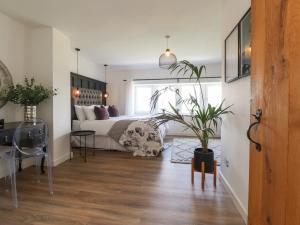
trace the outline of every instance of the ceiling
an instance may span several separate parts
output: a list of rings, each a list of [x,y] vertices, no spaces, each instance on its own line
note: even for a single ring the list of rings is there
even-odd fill
[[[0,11],[25,22],[54,27],[61,31],[70,37],[73,47],[78,47],[82,49],[82,53],[97,63],[101,64],[120,65],[151,64],[158,63],[158,57],[166,47],[164,36],[167,34],[171,35],[169,46],[179,60],[184,59],[196,61],[219,61],[221,57],[221,0],[25,0],[0,0]]]

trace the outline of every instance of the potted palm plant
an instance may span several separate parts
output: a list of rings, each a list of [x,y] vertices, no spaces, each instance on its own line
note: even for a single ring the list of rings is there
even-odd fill
[[[194,150],[195,169],[199,171],[201,170],[201,162],[205,161],[205,172],[213,172],[214,152],[210,149],[208,147],[209,138],[215,134],[215,130],[213,128],[217,129],[219,122],[222,122],[222,115],[233,112],[229,110],[231,106],[224,107],[224,99],[218,106],[213,106],[210,104],[205,104],[203,92],[200,80],[202,76],[202,74],[206,69],[204,65],[198,66],[194,65],[188,61],[184,60],[170,66],[169,69],[171,73],[176,73],[179,75],[187,76],[191,79],[196,79],[196,84],[194,87],[194,95],[190,94],[188,98],[184,98],[178,90],[167,87],[161,90],[155,91],[151,98],[151,108],[152,112],[156,108],[159,97],[165,92],[170,89],[176,93],[177,104],[183,104],[189,112],[189,119],[184,115],[173,105],[169,103],[170,107],[170,111],[164,109],[163,113],[159,113],[152,118],[153,122],[157,127],[170,121],[174,121],[183,125],[187,129],[191,129],[201,143],[201,147]],[[200,99],[198,99],[196,92],[196,88],[199,88],[200,94]]]
[[[41,85],[42,84],[36,85],[35,83],[35,79],[33,78],[29,79],[25,77],[24,80],[24,85],[21,84],[13,85],[9,87],[5,97],[5,101],[9,101],[15,104],[19,104],[24,106],[24,118],[25,120],[29,120],[36,119],[36,108],[40,103],[48,98],[57,94],[57,90],[55,89],[47,88]]]

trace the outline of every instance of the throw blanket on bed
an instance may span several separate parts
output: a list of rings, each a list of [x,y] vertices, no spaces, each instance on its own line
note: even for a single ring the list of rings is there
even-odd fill
[[[128,151],[132,151],[134,156],[158,156],[162,148],[162,138],[158,129],[155,129],[153,125],[150,121],[144,120],[120,120],[115,123],[108,132],[108,136],[109,136],[117,142],[124,146]]]

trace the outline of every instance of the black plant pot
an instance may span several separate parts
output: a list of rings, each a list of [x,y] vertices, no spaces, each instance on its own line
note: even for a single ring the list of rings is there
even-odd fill
[[[194,166],[196,171],[201,171],[201,163],[204,162],[205,164],[205,172],[208,173],[212,173],[214,170],[214,154],[213,150],[209,149],[208,148],[208,152],[204,152],[203,148],[196,148],[194,152]]]

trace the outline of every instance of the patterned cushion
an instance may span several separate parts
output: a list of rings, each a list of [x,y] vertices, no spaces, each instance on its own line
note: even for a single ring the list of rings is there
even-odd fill
[[[103,107],[99,107],[95,106],[94,110],[96,117],[97,120],[105,120],[109,119],[109,114],[107,110]]]
[[[108,107],[109,116],[112,117],[118,117],[119,116],[119,112],[115,106],[113,105]]]

